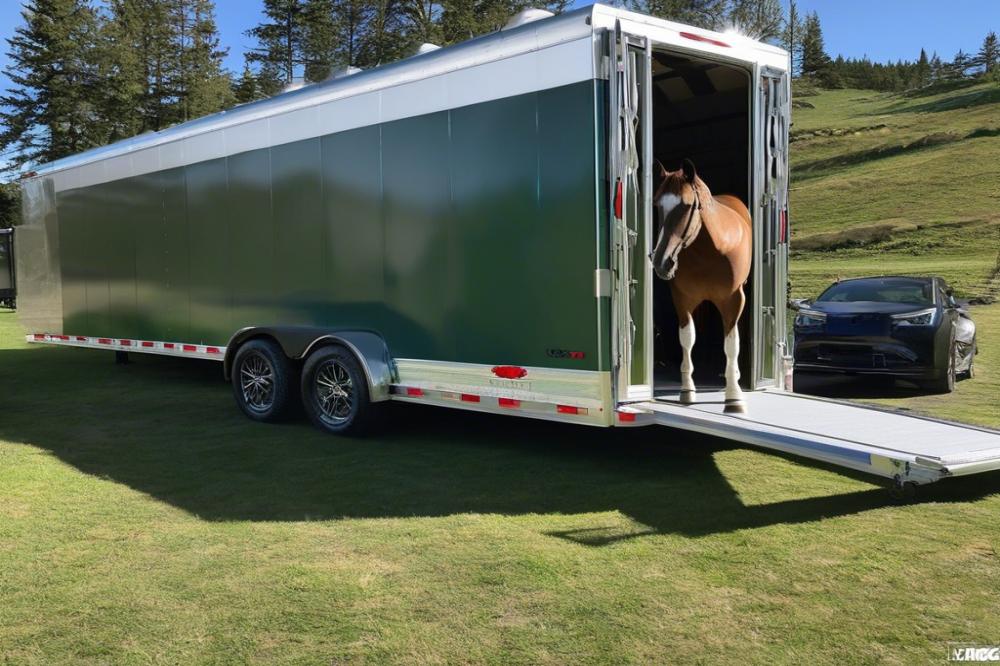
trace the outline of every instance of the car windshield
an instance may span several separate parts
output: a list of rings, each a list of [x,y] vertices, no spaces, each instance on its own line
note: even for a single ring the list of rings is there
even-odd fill
[[[899,303],[918,305],[933,305],[932,282],[906,279],[870,279],[868,280],[850,280],[833,285],[821,294],[816,302],[876,302]]]

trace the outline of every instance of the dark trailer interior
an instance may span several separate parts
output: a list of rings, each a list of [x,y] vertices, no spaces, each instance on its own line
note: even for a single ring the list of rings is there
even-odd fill
[[[653,156],[669,170],[678,169],[683,158],[690,158],[695,163],[698,173],[714,194],[733,194],[749,205],[751,186],[751,101],[750,72],[739,67],[680,54],[653,50],[651,70],[653,122],[652,127]],[[679,386],[681,354],[678,332],[678,321],[667,282],[653,278],[654,358],[655,391],[664,393]],[[724,386],[725,357],[723,353],[724,338],[720,314],[711,303],[703,303],[694,315],[697,338],[692,354],[695,384],[701,389]],[[740,357],[741,385],[749,389],[752,352],[752,275],[745,287],[747,302],[740,320]],[[654,191],[660,180],[654,175]]]

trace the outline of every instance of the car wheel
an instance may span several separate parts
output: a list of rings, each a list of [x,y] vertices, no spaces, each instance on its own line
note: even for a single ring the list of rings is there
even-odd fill
[[[248,342],[239,348],[234,358],[231,380],[236,402],[245,415],[254,421],[273,422],[282,420],[287,416],[294,401],[295,380],[293,365],[278,345],[268,340],[256,339]]]
[[[382,405],[371,402],[367,378],[359,362],[349,350],[340,346],[327,346],[317,350],[307,358],[302,374],[301,391],[304,408],[310,419],[318,428],[332,434],[358,436],[370,431],[382,409]]]
[[[956,377],[956,361],[955,363],[956,346],[953,340],[949,347],[948,362],[945,370],[942,375],[927,383],[927,388],[935,393],[944,394],[953,392],[955,387]]]

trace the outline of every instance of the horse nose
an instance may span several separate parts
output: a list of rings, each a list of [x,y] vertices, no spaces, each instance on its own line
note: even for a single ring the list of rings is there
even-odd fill
[[[676,264],[670,257],[665,257],[661,265],[654,263],[654,271],[658,277],[664,280],[670,280],[673,278],[676,271]]]

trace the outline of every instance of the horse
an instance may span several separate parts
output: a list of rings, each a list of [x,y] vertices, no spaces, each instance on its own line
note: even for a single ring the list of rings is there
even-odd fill
[[[751,216],[745,204],[737,197],[726,194],[713,196],[709,188],[698,176],[693,162],[685,158],[679,171],[669,172],[658,162],[661,182],[653,199],[658,209],[660,225],[656,244],[649,257],[656,275],[669,283],[679,323],[679,337],[682,350],[680,402],[690,405],[696,401],[696,390],[692,377],[693,368],[691,353],[696,337],[692,314],[703,301],[711,301],[721,314],[724,328],[726,364],[725,413],[746,413],[746,408],[740,387],[738,322],[745,304],[744,285],[750,273],[752,246]]]

